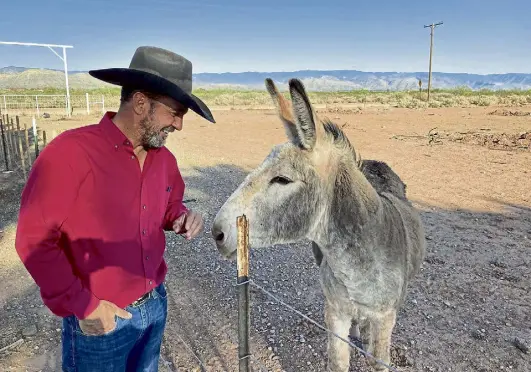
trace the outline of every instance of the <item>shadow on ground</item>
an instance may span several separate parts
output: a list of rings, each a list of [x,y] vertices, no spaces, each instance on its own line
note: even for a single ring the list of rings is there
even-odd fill
[[[400,371],[441,370],[462,370],[497,371],[502,369],[525,370],[531,369],[529,354],[525,354],[515,345],[515,339],[530,343],[531,263],[529,253],[531,246],[531,209],[525,206],[503,205],[503,210],[493,213],[481,213],[464,210],[446,210],[416,202],[426,226],[428,245],[428,255],[421,274],[411,285],[407,302],[401,311],[393,337],[393,362]],[[185,196],[188,207],[199,210],[205,218],[205,232],[191,243],[169,233],[166,256],[168,264],[169,315],[163,352],[168,370],[196,371],[202,363],[207,371],[237,371],[237,323],[236,270],[235,263],[222,260],[210,236],[210,226],[217,210],[248,172],[231,164],[213,167],[182,169],[188,187]],[[326,333],[261,293],[253,290],[251,309],[251,352],[269,370],[302,371],[324,371],[326,359]],[[303,243],[251,251],[251,276],[257,283],[318,322],[324,324],[322,313],[323,299],[318,281],[318,270],[314,263],[309,244]],[[40,308],[28,308],[26,304],[40,305],[35,287],[17,293],[4,305],[0,314],[18,327],[25,326],[19,319],[36,319],[33,313],[45,312]],[[0,355],[0,365],[9,368],[11,361],[20,359],[20,354],[43,353],[30,348],[15,350],[10,356]],[[369,371],[363,359],[353,352],[352,370]],[[58,344],[59,334],[46,334],[49,343]],[[52,320],[47,328],[53,331],[54,325]]]

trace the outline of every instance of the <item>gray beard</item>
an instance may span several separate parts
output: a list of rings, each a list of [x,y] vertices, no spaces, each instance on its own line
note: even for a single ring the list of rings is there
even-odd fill
[[[161,130],[155,130],[151,124],[151,117],[148,118],[144,119],[141,123],[141,128],[143,129],[143,133],[141,138],[141,142],[144,148],[159,148],[165,145],[165,138],[163,138]],[[173,132],[173,127],[169,126],[163,129],[168,133]]]

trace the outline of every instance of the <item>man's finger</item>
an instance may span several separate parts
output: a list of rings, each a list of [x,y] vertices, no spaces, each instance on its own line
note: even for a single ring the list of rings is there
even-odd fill
[[[196,214],[194,213],[190,213],[187,217],[185,223],[185,227],[186,231],[188,231],[190,230],[192,225],[196,218]]]
[[[198,235],[201,231],[203,227],[203,223],[202,223],[201,219],[198,219],[195,224],[187,233],[187,238],[189,239],[193,238]]]
[[[174,221],[173,226],[176,227],[181,227],[183,224],[185,215],[184,214],[180,216]]]
[[[201,219],[199,219],[194,227],[193,232],[193,236],[197,236],[201,231],[203,228],[203,223]]]
[[[124,319],[130,319],[132,318],[132,314],[125,310],[121,308],[117,307],[116,308],[116,315]]]

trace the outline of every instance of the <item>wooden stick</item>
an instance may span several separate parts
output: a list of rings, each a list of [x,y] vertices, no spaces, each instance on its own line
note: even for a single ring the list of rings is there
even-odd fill
[[[237,249],[237,268],[238,298],[239,308],[238,315],[239,353],[239,372],[249,372],[249,342],[250,308],[249,299],[250,295],[248,278],[249,276],[249,269],[248,222],[246,216],[242,215],[237,217],[238,244]]]
[[[15,348],[20,345],[24,343],[24,340],[22,339],[20,339],[15,342],[0,349],[0,353],[1,353],[8,350]]]
[[[42,131],[43,137],[43,146],[44,148],[47,144],[47,140],[46,131],[44,130]]]

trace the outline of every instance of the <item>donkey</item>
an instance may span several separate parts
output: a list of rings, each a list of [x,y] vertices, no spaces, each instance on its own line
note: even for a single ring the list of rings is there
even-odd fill
[[[329,329],[344,339],[348,338],[351,326],[355,327],[354,335],[361,338],[363,350],[390,366],[390,344],[398,310],[403,304],[408,285],[418,272],[425,257],[425,233],[419,214],[406,197],[406,187],[399,177],[386,163],[373,160],[362,161],[341,128],[331,121],[318,119],[302,83],[296,79],[289,80],[290,102],[281,95],[269,77],[265,82],[289,138],[287,143],[275,146],[260,166],[249,174],[219,210],[213,222],[212,234],[221,255],[229,259],[236,258],[237,242],[236,217],[245,213],[249,221],[249,245],[255,248],[293,243],[307,239],[311,241],[314,256],[320,271],[320,282],[325,298],[325,323]],[[328,340],[328,371],[348,372],[350,361],[350,349],[347,343],[329,333]],[[384,366],[369,357],[369,363],[377,370],[385,370]]]

